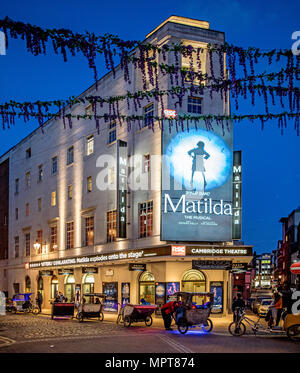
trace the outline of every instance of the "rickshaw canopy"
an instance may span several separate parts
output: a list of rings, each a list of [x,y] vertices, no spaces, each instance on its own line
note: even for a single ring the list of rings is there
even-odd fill
[[[29,297],[33,294],[31,293],[18,293],[20,294],[15,294],[13,297],[13,301],[29,301]]]
[[[173,294],[175,296],[180,296],[186,301],[187,299],[191,299],[194,296],[205,296],[210,298],[210,301],[213,305],[214,299],[214,294],[211,292],[185,292],[181,291]]]

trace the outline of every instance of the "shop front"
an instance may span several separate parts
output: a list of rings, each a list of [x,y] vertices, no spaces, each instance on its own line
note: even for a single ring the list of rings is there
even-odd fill
[[[62,291],[69,301],[74,301],[75,294],[106,293],[104,312],[118,312],[118,304],[132,303],[139,304],[142,299],[151,304],[157,304],[160,308],[163,303],[172,299],[173,294],[177,291],[198,292],[205,292],[212,291],[215,295],[215,305],[213,313],[222,315],[226,315],[231,308],[232,298],[232,268],[240,263],[250,263],[252,256],[252,248],[248,246],[237,247],[233,246],[200,246],[190,245],[182,246],[180,250],[174,250],[173,245],[164,245],[164,246],[134,250],[125,250],[119,253],[95,255],[80,257],[68,258],[51,262],[35,262],[29,263],[29,277],[31,271],[35,272],[41,266],[48,265],[49,272],[54,274],[46,285],[46,289],[49,283],[49,296],[52,297],[56,291]],[[38,289],[44,293],[45,284],[41,275],[37,281]],[[70,268],[66,271],[60,268],[67,264]],[[201,304],[203,300],[200,296],[196,301]],[[81,266],[84,259],[85,268]]]

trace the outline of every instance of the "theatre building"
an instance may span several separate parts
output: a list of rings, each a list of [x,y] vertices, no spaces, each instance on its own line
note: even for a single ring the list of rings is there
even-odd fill
[[[215,295],[214,313],[227,315],[232,301],[233,271],[246,269],[252,258],[252,247],[243,244],[241,240],[241,153],[233,151],[233,125],[229,121],[225,130],[215,123],[208,129],[204,122],[189,123],[189,131],[180,129],[174,123],[169,129],[169,120],[164,120],[164,131],[153,117],[164,112],[165,116],[210,114],[215,115],[228,115],[230,109],[228,97],[204,89],[196,95],[191,92],[183,97],[181,106],[177,104],[178,98],[164,94],[163,101],[153,98],[141,99],[135,110],[134,105],[127,106],[126,100],[120,101],[119,110],[122,115],[144,115],[142,123],[133,123],[130,130],[116,119],[100,121],[98,134],[94,120],[84,119],[74,120],[72,128],[64,127],[63,119],[54,118],[45,123],[43,132],[38,128],[0,158],[1,205],[0,210],[0,290],[8,292],[9,297],[18,292],[42,292],[44,308],[48,309],[57,291],[62,291],[70,302],[86,293],[99,292],[106,293],[105,312],[117,312],[118,303],[139,303],[142,298],[151,303],[160,305],[169,299],[175,291],[213,291]],[[180,42],[198,48],[205,48],[208,43],[222,45],[225,41],[224,33],[210,29],[209,22],[172,16],[146,36],[145,43],[154,43],[159,46]],[[147,69],[145,83],[140,70],[129,64],[130,83],[124,81],[122,68],[118,65],[114,75],[110,72],[100,79],[97,86],[93,85],[79,96],[118,96],[142,90],[144,82],[150,92],[155,87]],[[79,102],[65,112],[74,115],[93,114],[94,107]],[[160,89],[168,91],[175,83],[159,72]],[[200,53],[201,71],[209,75],[211,66],[205,53]],[[174,52],[167,52],[166,63],[161,55],[154,56],[158,63],[175,64]],[[219,56],[214,56],[214,76],[220,76]],[[190,68],[190,59],[180,55],[180,63],[183,68]],[[109,113],[109,107],[104,104],[98,112]]]

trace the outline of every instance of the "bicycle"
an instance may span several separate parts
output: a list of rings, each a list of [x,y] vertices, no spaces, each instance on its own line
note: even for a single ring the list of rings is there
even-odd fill
[[[229,324],[228,330],[231,335],[236,336],[243,336],[246,332],[246,324],[250,327],[255,335],[261,332],[265,334],[285,334],[283,328],[277,326],[273,328],[264,323],[261,323],[261,320],[264,319],[260,314],[256,321],[246,316],[245,310],[243,309],[237,308],[234,312],[235,321]],[[285,309],[282,313],[281,317],[284,321],[287,313]]]

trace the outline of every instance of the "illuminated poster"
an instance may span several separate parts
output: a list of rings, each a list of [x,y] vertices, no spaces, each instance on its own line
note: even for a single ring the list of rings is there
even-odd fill
[[[223,313],[223,282],[211,282],[210,285],[210,293],[211,291],[214,295],[214,304],[212,308],[211,313]]]
[[[158,315],[161,315],[161,308],[166,302],[166,283],[162,282],[155,284],[155,303],[158,307],[156,311],[157,316]]]
[[[122,283],[121,286],[122,305],[123,307],[126,303],[130,303],[130,283],[126,282],[127,283]]]
[[[103,283],[103,292],[106,296],[104,303],[104,311],[115,312],[119,311],[118,310],[118,282],[107,282]]]
[[[221,127],[213,123],[214,132],[205,129],[198,124],[197,129],[191,124],[188,131],[176,131],[175,125],[169,130],[162,131],[162,151],[163,157],[162,166],[161,225],[161,239],[172,241],[232,241],[232,127],[230,123],[230,131],[226,129],[224,135]]]
[[[180,282],[167,282],[166,286],[167,294],[167,302],[170,301],[175,301],[176,299],[176,298],[173,294],[180,291]]]

